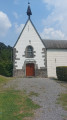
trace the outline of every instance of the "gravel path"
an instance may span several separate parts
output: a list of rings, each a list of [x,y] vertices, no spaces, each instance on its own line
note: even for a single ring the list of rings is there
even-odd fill
[[[64,111],[60,105],[56,104],[56,99],[57,99],[59,94],[63,92],[61,91],[65,91],[65,88],[60,85],[60,84],[53,80],[45,78],[17,78],[16,80],[10,81],[7,85],[3,86],[6,88],[10,87],[9,88],[11,87],[17,90],[26,90],[28,94],[29,93],[32,91],[39,94],[36,98],[36,96],[32,96],[32,100],[39,104],[41,107],[41,108],[36,111],[35,115],[34,120],[67,120],[67,111]]]

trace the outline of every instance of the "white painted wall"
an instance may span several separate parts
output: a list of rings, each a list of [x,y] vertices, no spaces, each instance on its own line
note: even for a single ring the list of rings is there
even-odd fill
[[[28,58],[30,59],[23,57],[24,53],[25,50],[28,45],[31,45],[34,49],[34,51],[36,51],[35,55],[36,55],[32,60],[35,60],[36,62],[37,65],[38,63],[38,70],[40,67],[44,67],[44,58],[41,56],[43,56],[42,52],[42,48],[45,48],[39,37],[34,28],[33,25],[32,25],[30,20],[29,20],[22,34],[14,48],[17,48],[15,49],[19,52],[17,53],[16,54],[16,58],[20,58],[20,60],[15,60],[16,63],[14,64],[17,65],[16,69],[22,69],[23,65],[24,65],[24,61],[26,60],[30,60],[32,59]]]
[[[48,49],[47,52],[47,71],[48,77],[56,77],[56,66],[67,66],[67,49]]]

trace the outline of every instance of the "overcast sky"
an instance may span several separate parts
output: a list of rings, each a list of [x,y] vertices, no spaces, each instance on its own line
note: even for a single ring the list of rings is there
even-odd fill
[[[31,5],[30,3],[32,14],[31,19],[37,30],[43,39],[65,40],[67,40],[67,0],[30,0]],[[16,41],[28,18],[28,16],[26,14],[27,9],[28,5],[28,0],[0,0],[0,42],[2,42],[6,44],[6,45],[10,45],[12,46],[14,45]]]

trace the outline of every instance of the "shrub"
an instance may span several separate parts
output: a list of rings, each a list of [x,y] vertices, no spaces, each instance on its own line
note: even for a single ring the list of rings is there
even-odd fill
[[[3,75],[8,77],[12,76],[12,73],[13,69],[12,71],[13,67],[13,63],[11,62],[13,59],[12,60],[13,56],[13,51],[12,47],[8,46],[7,46],[4,44],[0,42],[0,75]]]
[[[11,77],[12,76],[13,66],[12,62],[1,62],[0,65],[0,75],[5,75],[3,76]]]
[[[58,80],[65,81],[67,81],[67,66],[58,66],[60,67],[56,67],[56,72]]]

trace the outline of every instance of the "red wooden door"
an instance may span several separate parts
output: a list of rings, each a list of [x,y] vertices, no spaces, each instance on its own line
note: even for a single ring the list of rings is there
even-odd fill
[[[34,64],[32,63],[28,63],[30,64],[26,64],[26,76],[34,76],[35,74]]]

